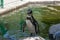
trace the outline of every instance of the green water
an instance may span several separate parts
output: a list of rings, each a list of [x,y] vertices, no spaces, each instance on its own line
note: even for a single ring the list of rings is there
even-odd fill
[[[31,7],[31,8],[33,11],[33,15],[38,22],[40,27],[40,31],[41,33],[39,35],[45,38],[48,38],[48,30],[50,26],[50,25],[58,23],[60,23],[59,19],[60,21],[60,12],[53,10],[49,9],[46,7]],[[21,18],[24,20],[25,20],[27,11],[28,8],[21,10],[17,10],[16,12],[12,12],[10,13],[16,13],[14,14],[15,15],[11,14],[11,16],[4,17],[0,17],[1,20],[2,18],[3,23],[6,22],[8,22],[9,26],[9,30],[15,30],[13,31],[18,30],[20,30],[20,26]],[[21,15],[22,13],[22,17]],[[9,15],[10,15],[10,14],[9,13]],[[27,29],[26,30],[27,32]],[[19,33],[19,32],[18,31],[18,33]],[[14,32],[14,34],[15,34],[15,33]]]

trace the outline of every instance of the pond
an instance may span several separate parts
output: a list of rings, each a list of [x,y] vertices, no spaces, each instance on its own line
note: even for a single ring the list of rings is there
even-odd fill
[[[48,38],[48,32],[50,25],[60,23],[59,19],[60,21],[60,12],[59,12],[55,10],[49,9],[51,8],[48,8],[52,6],[48,6],[46,7],[28,7],[24,9],[20,10],[20,9],[13,12],[10,12],[10,13],[0,17],[1,20],[4,24],[4,22],[8,22],[9,26],[9,30],[11,31],[14,30],[12,31],[20,30],[21,29],[20,24],[21,26],[21,22],[23,22],[26,18],[27,9],[31,8],[33,11],[33,15],[38,22],[40,27],[41,28],[39,28],[41,33],[39,35],[45,38]],[[28,32],[26,28],[27,34]],[[17,34],[15,33],[11,32],[14,34]],[[53,7],[54,9],[54,6]],[[57,10],[58,10],[58,9],[57,8]],[[19,33],[19,32],[18,31],[18,33]]]

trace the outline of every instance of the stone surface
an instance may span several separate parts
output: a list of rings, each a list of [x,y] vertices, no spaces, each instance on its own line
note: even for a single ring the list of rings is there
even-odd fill
[[[37,37],[30,37],[19,39],[20,40],[45,40],[45,39],[39,36],[35,36]]]

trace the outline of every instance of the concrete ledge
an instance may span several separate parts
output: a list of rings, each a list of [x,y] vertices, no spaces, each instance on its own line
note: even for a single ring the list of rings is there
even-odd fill
[[[41,4],[43,2],[37,2],[39,1],[35,2],[27,2],[22,5],[20,5],[7,9],[3,11],[0,11],[0,16],[1,16],[5,14],[9,14],[8,13],[21,8],[28,6],[30,4]],[[46,3],[46,5],[47,5],[47,4]]]
[[[5,9],[5,10],[0,12],[0,16],[7,14],[8,14],[8,13],[21,8],[25,7],[30,3],[28,2],[22,5],[17,6],[12,8]]]

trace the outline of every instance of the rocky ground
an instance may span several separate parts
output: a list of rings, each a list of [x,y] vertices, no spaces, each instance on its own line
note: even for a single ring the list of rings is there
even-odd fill
[[[39,36],[35,37],[29,37],[21,39],[18,40],[45,40],[45,39]]]

